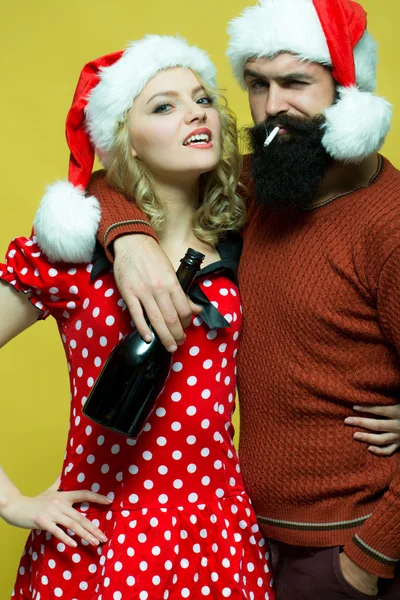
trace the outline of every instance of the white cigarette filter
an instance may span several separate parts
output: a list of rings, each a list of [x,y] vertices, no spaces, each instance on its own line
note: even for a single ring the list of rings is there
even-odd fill
[[[276,126],[270,134],[269,134],[264,143],[264,147],[268,147],[274,139],[278,133],[280,128],[277,125],[277,128]]]

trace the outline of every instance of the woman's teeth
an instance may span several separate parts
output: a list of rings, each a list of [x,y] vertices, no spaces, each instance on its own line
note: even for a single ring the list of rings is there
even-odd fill
[[[210,136],[207,134],[197,134],[193,136],[192,136],[185,141],[183,145],[188,145],[194,143],[198,143],[203,144],[201,143],[207,144],[210,140]]]

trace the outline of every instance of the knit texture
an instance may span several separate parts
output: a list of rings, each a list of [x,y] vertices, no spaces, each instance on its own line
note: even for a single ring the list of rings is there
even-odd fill
[[[353,440],[354,429],[342,423],[354,405],[385,405],[397,402],[400,383],[399,355],[400,345],[400,173],[385,160],[382,171],[372,185],[310,212],[273,214],[251,202],[239,273],[244,319],[238,366],[241,413],[240,457],[246,487],[254,503],[266,536],[294,545],[319,546],[344,545],[346,553],[363,568],[382,577],[390,577],[400,556],[400,455],[382,459],[369,454],[365,445]]]
[[[353,405],[386,405],[397,402],[400,381],[400,173],[385,159],[381,173],[369,187],[343,197],[319,209],[300,213],[272,214],[251,200],[239,276],[243,304],[244,324],[239,355],[238,375],[241,410],[240,456],[245,484],[257,512],[265,536],[293,545],[320,546],[344,545],[346,553],[360,566],[380,577],[392,577],[400,552],[400,453],[386,459],[369,454],[365,445],[353,440],[354,429],[344,426],[344,419],[351,414]],[[117,194],[101,195],[91,188],[101,202],[104,232],[115,220],[143,219],[143,214]],[[248,159],[242,177],[252,192]],[[138,226],[131,225],[130,232],[138,232]]]
[[[93,173],[87,189],[87,194],[97,197],[101,203],[102,217],[97,234],[97,238],[100,243],[105,249],[108,258],[111,262],[114,260],[113,249],[113,243],[119,237],[128,234],[136,233],[149,235],[157,241],[157,237],[150,225],[147,217],[134,203],[130,202],[123,196],[117,192],[111,187],[107,181],[104,169]]]

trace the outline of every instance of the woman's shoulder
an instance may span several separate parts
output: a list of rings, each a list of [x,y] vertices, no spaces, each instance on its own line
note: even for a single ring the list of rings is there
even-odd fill
[[[217,247],[218,252],[222,259],[230,258],[238,263],[242,252],[243,241],[241,233],[236,231],[228,231],[223,235],[221,236],[218,242]]]
[[[51,314],[58,320],[69,317],[71,311],[77,309],[80,301],[91,284],[90,279],[92,264],[72,264],[55,262],[49,259],[40,247],[33,231],[30,237],[21,236],[13,239],[9,244],[4,261],[0,265],[0,279],[11,285],[18,291],[29,294],[34,303],[39,304],[47,314]]]

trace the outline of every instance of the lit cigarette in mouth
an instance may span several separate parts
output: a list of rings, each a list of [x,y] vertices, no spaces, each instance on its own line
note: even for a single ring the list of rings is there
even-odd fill
[[[264,143],[264,147],[268,147],[274,139],[278,133],[280,129],[277,125],[269,135],[265,141]]]

